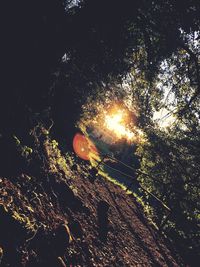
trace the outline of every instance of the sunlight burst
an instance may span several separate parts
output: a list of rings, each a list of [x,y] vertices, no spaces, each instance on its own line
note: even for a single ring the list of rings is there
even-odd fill
[[[105,126],[116,135],[116,137],[120,139],[120,138],[124,137],[128,139],[129,140],[133,139],[134,135],[134,133],[132,132],[123,125],[124,121],[124,112],[122,111],[118,111],[118,112],[111,115],[105,115]]]

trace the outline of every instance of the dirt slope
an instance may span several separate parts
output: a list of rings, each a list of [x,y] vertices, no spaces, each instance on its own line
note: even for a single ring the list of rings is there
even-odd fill
[[[133,197],[125,193],[121,188],[99,176],[94,182],[89,179],[87,171],[82,169],[80,165],[73,165],[73,171],[69,168],[70,162],[69,157],[66,162],[55,143],[46,136],[42,138],[42,142],[38,139],[25,172],[11,179],[1,178],[0,183],[0,266],[9,266],[13,267],[22,266],[30,267],[49,266],[81,266],[85,267],[94,266],[163,266],[178,266],[182,264],[176,260],[171,249],[167,247],[164,240],[147,220]]]
[[[179,266],[162,239],[150,225],[139,209],[132,195],[128,196],[122,189],[101,177],[92,184],[88,180],[86,177],[77,177],[76,182],[77,191],[80,192],[78,195],[90,210],[89,216],[81,216],[81,214],[76,214],[75,217],[84,226],[83,230],[85,238],[92,254],[88,259],[90,264],[84,266]],[[97,227],[101,225],[98,218],[98,206],[105,201],[108,205],[108,216],[107,237],[106,241],[101,240],[102,231]],[[103,210],[101,214],[103,216]]]

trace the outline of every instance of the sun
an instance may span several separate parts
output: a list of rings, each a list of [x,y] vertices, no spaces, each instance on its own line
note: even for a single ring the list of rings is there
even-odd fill
[[[106,128],[114,133],[116,137],[120,139],[124,137],[125,138],[127,138],[127,140],[132,140],[134,136],[134,133],[132,132],[126,127],[124,122],[126,115],[124,111],[118,110],[118,111],[112,114],[106,114],[105,117],[105,124]]]

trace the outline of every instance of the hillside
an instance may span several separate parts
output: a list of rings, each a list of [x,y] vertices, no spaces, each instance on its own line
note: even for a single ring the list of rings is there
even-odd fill
[[[55,140],[51,140],[44,128],[33,131],[34,141],[34,147],[22,158],[23,146],[18,144],[19,155],[24,163],[22,170],[19,164],[20,173],[14,177],[0,177],[0,248],[1,266],[9,266],[13,267],[22,266],[30,267],[49,266],[55,267],[60,266],[103,266],[182,266],[179,258],[179,263],[173,250],[166,241],[150,223],[144,215],[141,208],[132,195],[129,195],[118,186],[100,176],[93,181],[90,177],[88,167],[82,163],[74,163],[72,157],[62,155]]]

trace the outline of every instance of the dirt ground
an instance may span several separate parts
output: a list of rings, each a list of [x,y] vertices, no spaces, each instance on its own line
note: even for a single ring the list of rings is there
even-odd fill
[[[73,168],[69,168],[69,161],[64,158],[54,142],[46,138],[33,156],[25,171],[16,177],[0,178],[0,266],[7,266],[16,267],[20,266],[31,267],[50,266],[54,267],[61,266],[86,267],[93,266],[104,267],[125,266],[130,267],[139,266],[185,266],[177,258],[172,248],[150,222],[145,217],[141,208],[133,196],[128,194],[118,186],[100,176],[93,181],[89,176],[87,170],[82,168],[79,164],[74,164]]]

